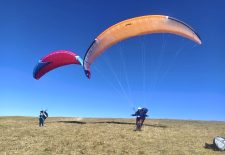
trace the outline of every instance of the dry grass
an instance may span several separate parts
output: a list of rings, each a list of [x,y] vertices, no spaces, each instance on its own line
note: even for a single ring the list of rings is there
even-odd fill
[[[213,154],[218,155],[225,153],[204,148],[205,142],[212,143],[212,138],[218,135],[225,136],[225,122],[190,121],[172,120],[146,120],[144,128],[141,132],[137,132],[133,131],[134,127],[134,119],[115,119],[65,118],[48,118],[46,122],[46,126],[42,128],[38,127],[38,119],[30,117],[0,117],[0,155],[2,154],[37,155],[61,154],[72,155],[78,155],[82,154],[89,155],[105,155],[116,154],[123,155],[125,154],[140,155],[158,154],[163,155],[172,155],[176,154],[181,155],[209,155]]]

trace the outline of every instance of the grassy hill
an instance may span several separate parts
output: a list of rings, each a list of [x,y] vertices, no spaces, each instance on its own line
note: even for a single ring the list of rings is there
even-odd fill
[[[9,155],[7,154],[32,155],[46,155],[53,154],[78,155],[82,154],[89,155],[104,155],[117,154],[122,155],[126,154],[139,155],[158,155],[156,154],[165,155],[200,155],[225,154],[225,152],[215,151],[204,148],[205,143],[212,143],[213,138],[218,135],[225,136],[225,122],[192,121],[174,120],[155,120],[149,119],[145,121],[145,125],[141,132],[133,131],[134,127],[134,119],[110,119],[76,118],[48,118],[44,127],[38,127],[38,118],[30,117],[0,117],[0,154]]]

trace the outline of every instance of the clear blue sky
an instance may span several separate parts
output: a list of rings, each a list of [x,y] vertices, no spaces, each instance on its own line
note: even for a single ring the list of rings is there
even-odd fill
[[[0,116],[12,115],[31,116],[38,116],[40,109],[48,109],[50,116],[106,117],[130,117],[134,107],[144,106],[150,109],[150,118],[209,120],[225,120],[225,42],[225,0],[208,0],[202,1],[190,0],[186,1],[176,0],[169,1],[161,0],[113,0],[40,0],[0,0],[0,74]],[[188,40],[177,36],[166,34],[156,34],[128,39],[110,48],[93,63],[91,81],[86,78],[80,66],[72,65],[60,68],[49,73],[37,81],[32,76],[33,69],[40,58],[52,51],[62,49],[71,50],[83,57],[89,45],[96,36],[110,26],[120,21],[133,17],[152,14],[158,14],[167,15],[182,20],[194,28],[201,36],[203,44],[199,46]]]

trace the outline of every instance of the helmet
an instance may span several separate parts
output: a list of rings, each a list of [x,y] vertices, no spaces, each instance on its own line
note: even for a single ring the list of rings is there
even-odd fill
[[[141,110],[143,108],[139,107],[138,106],[138,110]]]

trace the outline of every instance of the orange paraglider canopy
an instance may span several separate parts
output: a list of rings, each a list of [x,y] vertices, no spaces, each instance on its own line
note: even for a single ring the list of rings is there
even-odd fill
[[[119,42],[125,39],[132,37],[149,34],[156,33],[169,33],[181,36],[189,39],[199,44],[201,44],[201,40],[197,33],[189,26],[183,22],[174,18],[168,16],[158,15],[146,15],[148,16],[143,16],[129,19],[118,23],[110,27],[101,33],[92,43],[88,49],[85,55],[84,60],[84,67],[85,73],[88,78],[90,78],[90,66],[98,56],[102,54],[106,49]]]

